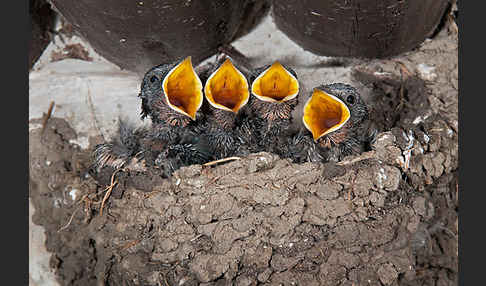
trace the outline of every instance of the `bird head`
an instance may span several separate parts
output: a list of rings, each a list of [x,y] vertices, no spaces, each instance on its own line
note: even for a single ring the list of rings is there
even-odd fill
[[[249,97],[249,86],[246,78],[233,64],[230,59],[227,58],[224,63],[211,74],[206,82],[204,89],[205,96],[208,101],[214,108],[231,112],[236,113],[244,106],[247,104]]]
[[[181,62],[169,65],[164,64],[154,67],[146,73],[142,82],[140,97],[142,98],[142,112],[144,115],[151,114],[154,110],[154,104],[160,104],[160,101],[171,110],[177,113],[195,120],[197,112],[201,106],[203,101],[203,84],[192,66],[191,57],[187,57]]]
[[[333,83],[335,84],[322,85],[313,89],[312,94],[304,106],[303,118],[303,122],[306,128],[312,133],[314,141],[318,141],[321,138],[346,126],[355,126],[361,123],[367,117],[368,113],[367,108],[356,89],[347,84],[341,83]]]
[[[270,66],[266,68],[260,73],[258,75],[252,83],[251,87],[251,91],[254,96],[261,101],[277,103],[285,102],[297,97],[299,90],[299,83],[293,71],[286,68],[277,61]]]

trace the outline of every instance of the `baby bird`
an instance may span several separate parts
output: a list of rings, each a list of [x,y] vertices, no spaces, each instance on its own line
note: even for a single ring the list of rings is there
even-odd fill
[[[213,156],[208,144],[208,139],[206,135],[197,132],[197,123],[202,120],[203,115],[198,112],[203,102],[202,83],[192,66],[191,58],[189,57],[179,63],[158,65],[154,67],[146,73],[142,82],[139,96],[142,100],[142,118],[150,117],[152,124],[150,128],[139,129],[129,128],[127,123],[120,121],[119,135],[109,142],[96,146],[94,153],[95,159],[94,168],[99,171],[105,166],[117,169],[126,165],[135,154],[147,165],[162,168],[164,175],[169,175],[181,166],[193,164],[200,164],[211,160]]]
[[[142,100],[142,119],[149,117],[154,125],[168,132],[174,127],[185,127],[202,115],[198,112],[203,102],[203,85],[199,77],[194,70],[191,61],[191,57],[188,57],[181,62],[173,64],[163,64],[154,67],[146,73],[142,82],[139,96]]]
[[[292,119],[292,111],[298,102],[299,84],[295,71],[277,62],[270,65],[255,69],[250,77],[251,81],[251,92],[255,97],[250,102],[249,107],[256,118],[257,124],[261,125],[260,130],[262,134],[262,139],[260,143],[264,150],[275,153],[283,142],[280,140],[290,135],[290,127]]]
[[[202,128],[209,138],[211,147],[218,158],[222,158],[235,155],[239,155],[247,153],[244,147],[246,142],[239,134],[238,130],[245,116],[243,110],[250,98],[248,79],[232,62],[229,58],[225,58],[224,62],[219,66],[214,65],[208,72],[207,78],[205,82],[204,92],[207,104],[203,106],[205,117],[205,124]]]
[[[146,159],[148,163],[163,168],[165,173],[169,174],[181,166],[193,164],[202,164],[212,159],[213,155],[208,143],[209,139],[206,133],[200,131],[200,126],[204,120],[204,115],[199,111],[203,103],[203,84],[192,65],[191,58],[188,57],[180,63],[169,65],[164,64],[154,67],[146,73],[142,82],[140,96],[142,100],[142,119],[149,116],[152,122],[152,129],[143,140],[141,145]]]
[[[306,130],[301,130],[296,134],[289,138],[285,148],[280,153],[287,154],[296,162],[337,161],[348,155],[355,154],[363,152],[368,141],[371,140],[365,122],[368,118],[368,109],[356,89],[347,84],[341,83],[334,83],[320,86],[313,89],[311,97],[307,101],[304,107],[302,120]]]

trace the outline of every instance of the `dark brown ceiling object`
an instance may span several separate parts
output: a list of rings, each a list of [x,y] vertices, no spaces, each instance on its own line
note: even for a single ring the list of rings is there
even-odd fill
[[[55,16],[56,16],[55,12],[51,9],[49,4],[44,0],[29,0],[29,11],[31,30],[31,37],[29,45],[29,71],[41,55],[49,43],[51,39],[49,33],[53,31],[54,27]]]
[[[54,6],[93,47],[100,54],[122,68],[143,73],[153,66],[163,63],[171,63],[191,55],[194,64],[198,64],[202,60],[216,53],[219,46],[230,43],[235,37],[243,34],[259,22],[254,18],[263,16],[262,10],[269,8],[269,0],[260,1],[256,0],[210,0],[206,1],[184,0],[79,0],[51,0]]]
[[[277,27],[291,39],[305,49],[320,55],[371,58],[382,58],[398,54],[415,48],[434,32],[448,6],[448,0],[422,0],[418,1],[396,0],[323,0],[319,1],[307,0],[275,0],[273,4],[273,16]]]

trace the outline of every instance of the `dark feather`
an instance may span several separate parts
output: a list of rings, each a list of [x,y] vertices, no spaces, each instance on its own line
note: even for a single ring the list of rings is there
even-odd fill
[[[118,131],[114,137],[108,142],[97,145],[93,153],[94,158],[93,169],[99,170],[105,166],[109,166],[115,169],[121,168],[135,155],[140,151],[139,138],[147,131],[142,128],[136,128],[131,124],[123,119],[119,119],[118,124]]]

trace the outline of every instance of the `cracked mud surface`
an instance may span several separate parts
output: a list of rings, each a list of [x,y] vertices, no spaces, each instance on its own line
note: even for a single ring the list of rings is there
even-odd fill
[[[337,163],[314,163],[294,164],[267,153],[253,154],[243,159],[212,167],[192,166],[181,168],[169,179],[155,180],[149,192],[127,187],[121,192],[114,189],[100,216],[100,207],[107,187],[98,185],[87,173],[91,149],[83,150],[71,143],[78,136],[63,119],[51,118],[42,134],[41,128],[30,131],[29,140],[30,178],[30,196],[36,210],[33,221],[46,229],[46,247],[52,254],[51,265],[55,270],[62,285],[373,285],[457,285],[458,267],[458,210],[457,37],[444,32],[417,50],[390,60],[363,62],[353,68],[356,85],[369,94],[367,102],[373,110],[373,120],[379,132],[371,150],[358,156],[348,157]],[[98,142],[93,137],[92,146]]]

